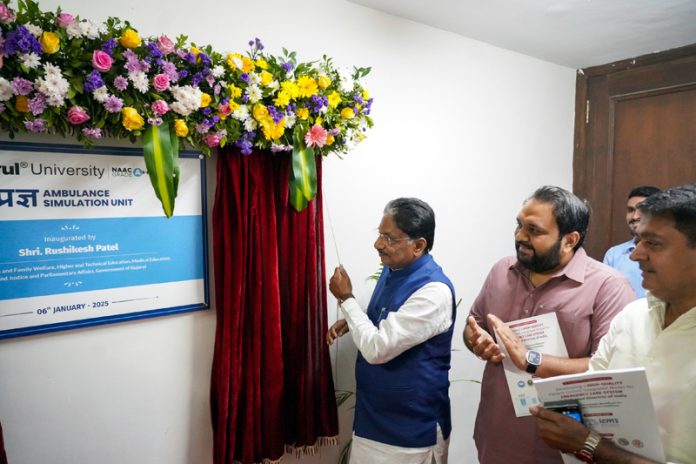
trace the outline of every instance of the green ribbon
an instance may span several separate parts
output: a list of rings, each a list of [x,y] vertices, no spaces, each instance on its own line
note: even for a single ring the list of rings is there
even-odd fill
[[[292,168],[290,172],[289,184],[290,194],[290,202],[297,212],[301,211],[315,198],[317,191],[317,178],[315,154],[314,149],[304,146],[301,131],[296,129],[294,133],[294,141],[292,155]]]
[[[173,216],[175,200],[177,195],[180,173],[180,169],[178,156],[179,152],[179,142],[177,137],[170,128],[168,123],[164,123],[159,126],[151,125],[145,130],[143,137],[143,149],[145,162],[151,182],[156,195],[160,200],[164,212],[167,218]]]

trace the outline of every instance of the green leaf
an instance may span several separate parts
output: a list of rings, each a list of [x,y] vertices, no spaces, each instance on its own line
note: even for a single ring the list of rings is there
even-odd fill
[[[317,181],[315,153],[313,149],[305,146],[302,139],[302,131],[300,127],[296,127],[294,133],[294,140],[292,156],[292,168],[290,176],[290,196],[291,203],[297,211],[301,211],[307,206],[308,202],[313,200],[317,192]]]
[[[160,199],[165,215],[170,218],[173,214],[175,199],[177,194],[179,177],[178,148],[178,138],[172,137],[168,123],[157,126],[148,126],[143,136],[143,151],[146,165],[150,179],[156,195]]]

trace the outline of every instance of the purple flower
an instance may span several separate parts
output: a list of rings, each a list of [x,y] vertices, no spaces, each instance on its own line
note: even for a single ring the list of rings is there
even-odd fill
[[[26,129],[31,132],[35,133],[44,132],[46,131],[45,121],[40,118],[31,121],[26,119],[23,123]]]
[[[284,116],[283,113],[277,111],[277,110],[274,106],[270,105],[267,108],[270,116],[271,116],[273,120],[276,124],[280,122]]]
[[[196,60],[196,56],[192,52],[188,51],[182,58],[192,64],[195,64]]]
[[[221,87],[220,84],[215,84],[213,91],[214,95],[217,96],[218,96],[221,91]]]
[[[176,68],[175,64],[164,60],[161,64],[162,72],[168,76],[171,82],[175,82],[179,79],[179,75]]]
[[[199,52],[198,57],[198,58],[204,67],[209,67],[212,63],[210,58],[207,54],[203,52]]]
[[[264,49],[264,45],[262,43],[259,38],[255,38],[255,43],[257,50],[259,50],[260,51]]]
[[[203,77],[202,73],[198,72],[194,74],[194,75],[192,78],[192,85],[196,87],[197,87],[203,78]]]
[[[82,129],[82,134],[89,138],[96,139],[100,139],[102,136],[102,130],[98,128],[92,128],[86,127]]]
[[[126,77],[122,76],[118,76],[113,81],[114,85],[117,90],[122,91],[126,90],[129,84],[128,80]]]
[[[84,90],[88,93],[93,93],[97,89],[105,85],[104,84],[100,72],[94,69],[87,77],[83,85]]]
[[[5,49],[6,56],[12,56],[15,52],[28,53],[32,52],[38,55],[42,54],[42,47],[36,38],[23,26],[18,26],[15,30],[8,33],[6,38]]]
[[[25,96],[29,94],[33,91],[33,83],[26,79],[16,76],[11,82],[13,93],[16,95],[20,95]]]
[[[203,121],[201,122],[195,126],[196,131],[200,134],[205,134],[210,130],[210,126],[207,121]]]
[[[28,106],[33,115],[36,116],[40,115],[45,110],[46,106],[46,97],[42,94],[37,92],[33,99],[29,99]]]
[[[206,107],[201,110],[202,113],[207,116],[211,114],[212,113],[212,109],[210,107]]]
[[[354,101],[358,104],[361,105],[365,104],[364,103],[364,101],[360,93],[355,93],[353,96]]]
[[[216,115],[213,115],[211,119],[211,121],[213,125],[219,122],[220,121],[220,117]]]
[[[250,83],[251,79],[249,74],[245,72],[244,72],[240,74],[240,79],[247,84]]]
[[[101,47],[101,50],[108,54],[108,55],[113,56],[113,51],[117,45],[117,42],[115,38],[110,38],[110,39],[103,43]]]
[[[152,125],[153,126],[159,126],[163,123],[163,119],[158,117],[154,118],[148,118],[148,124]]]
[[[178,72],[178,77],[179,79],[183,79],[187,77],[189,74],[187,70],[182,70]]]
[[[233,143],[240,149],[242,155],[249,155],[252,153],[253,141],[256,135],[256,132],[250,132],[244,134]]]
[[[245,95],[242,95],[241,99],[243,103],[247,104],[249,102],[249,98],[248,95],[244,94]]]
[[[104,102],[104,106],[107,112],[113,113],[117,113],[121,111],[123,107],[123,100],[120,98],[115,96],[111,96]]]
[[[156,60],[161,58],[163,56],[162,52],[159,48],[157,42],[148,42],[147,46],[150,56],[151,57]]]
[[[282,64],[281,67],[286,73],[289,73],[293,68],[293,64],[290,62],[286,62]]]

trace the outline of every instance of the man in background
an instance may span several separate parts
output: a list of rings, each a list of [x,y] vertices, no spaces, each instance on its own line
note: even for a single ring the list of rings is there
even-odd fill
[[[651,196],[639,204],[641,220],[636,232],[638,240],[630,258],[638,263],[643,275],[643,285],[647,291],[647,298],[631,302],[614,320],[590,362],[590,370],[600,370],[645,367],[649,387],[667,461],[675,463],[696,463],[696,331],[696,184],[672,188]],[[586,460],[600,463],[641,463],[654,462],[635,455],[558,413],[539,407],[529,408],[537,418],[540,436],[552,447],[567,452],[583,453]]]
[[[359,351],[356,363],[356,400],[354,430],[350,462],[354,464],[447,464],[451,422],[448,373],[450,368],[451,342],[455,317],[454,288],[430,254],[434,242],[435,218],[433,210],[423,201],[413,198],[400,198],[387,203],[378,229],[379,233],[374,245],[384,265],[365,314],[353,296],[351,281],[343,267],[338,267],[330,281],[330,290],[340,303],[345,318],[336,322],[326,335],[329,346],[349,330]]]
[[[561,463],[560,453],[550,448],[538,437],[534,417],[516,417],[502,364],[503,354],[493,338],[493,328],[498,329],[498,336],[511,340],[516,339],[502,323],[552,312],[556,313],[569,358],[562,358],[529,350],[521,343],[506,346],[511,360],[519,369],[543,377],[586,371],[589,358],[608,329],[611,320],[624,306],[635,298],[628,282],[620,273],[587,256],[582,246],[589,223],[590,210],[588,204],[570,192],[558,187],[546,186],[538,189],[524,204],[518,215],[515,236],[516,257],[506,257],[494,265],[472,307],[464,334],[464,342],[474,354],[486,361],[481,388],[481,398],[475,425],[474,435],[480,464],[540,464]]]
[[[661,190],[652,186],[641,186],[633,189],[629,192],[626,208],[626,221],[631,235],[631,239],[625,242],[610,248],[606,253],[604,257],[603,262],[625,275],[634,291],[637,298],[643,298],[645,295],[645,291],[642,285],[642,279],[639,267],[637,263],[629,258],[631,252],[635,249],[637,238],[636,231],[640,218],[640,212],[637,205],[651,195]]]

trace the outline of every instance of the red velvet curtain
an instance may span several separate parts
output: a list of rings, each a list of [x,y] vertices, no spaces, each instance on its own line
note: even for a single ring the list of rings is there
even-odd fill
[[[8,464],[4,446],[4,442],[1,423],[0,425],[0,464]]]
[[[217,325],[211,384],[211,404],[214,439],[214,464],[238,462],[245,464],[280,460],[286,445],[300,452],[313,452],[317,444],[334,440],[338,433],[337,414],[328,350],[322,338],[327,330],[322,207],[320,194],[304,211],[298,213],[288,205],[289,155],[254,151],[251,155],[241,155],[237,149],[230,149],[219,153],[216,200],[213,212],[213,236]],[[321,158],[317,157],[318,185],[321,193]]]

